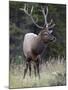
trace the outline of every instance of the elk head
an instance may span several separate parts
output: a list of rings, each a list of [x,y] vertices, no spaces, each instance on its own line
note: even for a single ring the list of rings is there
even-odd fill
[[[48,7],[46,7],[46,14],[45,12],[45,8],[41,7],[41,11],[43,15],[44,19],[44,21],[45,21],[43,26],[39,26],[37,23],[38,18],[36,21],[35,21],[32,15],[34,7],[32,5],[31,11],[30,9],[30,14],[27,6],[25,3],[24,8],[20,8],[20,10],[24,11],[25,13],[26,14],[30,17],[32,21],[35,25],[37,27],[41,29],[40,33],[37,35],[40,36],[40,37],[44,43],[46,43],[52,41],[56,41],[56,39],[52,34],[53,30],[53,26],[54,28],[55,24],[52,24],[53,22],[52,18],[51,20],[48,24],[47,19],[48,11]]]

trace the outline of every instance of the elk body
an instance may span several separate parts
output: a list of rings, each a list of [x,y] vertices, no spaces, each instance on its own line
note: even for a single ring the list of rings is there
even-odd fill
[[[40,59],[40,55],[43,51],[45,47],[49,42],[54,41],[57,39],[51,34],[52,32],[52,30],[48,30],[54,27],[55,25],[56,24],[50,25],[52,24],[52,20],[51,19],[50,23],[47,23],[48,8],[47,6],[46,11],[46,15],[45,13],[45,9],[43,8],[41,8],[42,13],[45,20],[45,22],[43,26],[43,27],[38,25],[34,20],[32,16],[33,8],[33,6],[32,6],[30,14],[28,13],[26,5],[25,5],[24,9],[21,8],[20,10],[22,10],[29,16],[30,16],[33,22],[37,27],[41,29],[41,30],[38,35],[33,33],[28,33],[24,36],[23,49],[24,54],[26,58],[26,66],[24,70],[24,79],[27,72],[27,71],[29,67],[29,74],[31,77],[31,63],[33,62],[35,77],[38,73],[39,78],[40,76],[39,67]]]

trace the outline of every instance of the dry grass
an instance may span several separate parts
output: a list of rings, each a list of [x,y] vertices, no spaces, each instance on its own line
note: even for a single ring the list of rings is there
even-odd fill
[[[23,78],[23,74],[24,66],[22,65],[16,65],[10,66],[10,76],[9,74],[10,78],[10,88],[19,88],[30,87],[34,87],[49,86],[57,86],[58,84],[58,86],[62,85],[66,85],[66,66],[64,62],[63,64],[63,59],[62,59],[60,64],[59,59],[55,61],[54,60],[53,58],[50,63],[49,61],[46,68],[46,65],[45,64],[41,65],[40,68],[40,73],[41,77],[39,80],[39,78],[34,76],[34,73],[32,69],[32,74],[31,79],[28,74],[26,76],[24,80]]]

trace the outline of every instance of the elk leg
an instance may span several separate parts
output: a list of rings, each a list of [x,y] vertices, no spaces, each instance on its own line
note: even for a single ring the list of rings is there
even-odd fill
[[[31,61],[27,64],[29,64],[29,75],[31,78]]]
[[[36,64],[37,72],[40,79],[40,75],[39,66],[39,59],[37,59]]]
[[[34,63],[34,72],[36,78],[36,63]]]
[[[26,66],[24,70],[24,74],[23,78],[25,78],[28,68],[28,62],[26,62]]]

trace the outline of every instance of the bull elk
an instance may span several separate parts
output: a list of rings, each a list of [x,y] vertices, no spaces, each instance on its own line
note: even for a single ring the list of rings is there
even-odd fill
[[[49,30],[51,29],[56,25],[51,23],[54,21],[51,19],[50,23],[47,22],[48,8],[47,6],[45,9],[42,7],[41,6],[41,11],[45,21],[43,26],[39,26],[33,18],[32,15],[34,7],[32,6],[30,13],[29,14],[28,9],[25,3],[24,8],[20,8],[20,10],[24,11],[25,13],[26,14],[30,17],[32,21],[36,26],[37,27],[41,29],[41,30],[38,35],[33,33],[28,33],[24,36],[23,49],[24,54],[26,58],[26,66],[24,70],[24,76],[23,77],[24,79],[28,69],[29,69],[29,74],[31,77],[31,64],[33,61],[33,64],[35,76],[38,75],[40,78],[39,65],[40,59],[40,55],[43,51],[45,47],[49,42],[57,40],[56,39],[52,34],[53,30]],[[45,10],[46,8],[46,12],[45,14]]]

